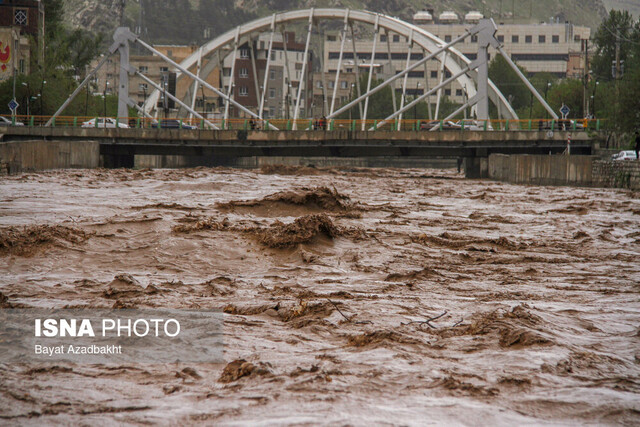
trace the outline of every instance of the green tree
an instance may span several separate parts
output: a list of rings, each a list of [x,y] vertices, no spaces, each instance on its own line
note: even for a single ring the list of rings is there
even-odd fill
[[[632,16],[626,11],[611,10],[607,19],[604,20],[596,32],[594,39],[596,47],[596,53],[592,63],[592,70],[595,77],[601,81],[611,80],[613,78],[612,71],[612,64],[616,58],[616,45],[619,45],[619,56],[621,61],[625,61],[628,70],[632,54],[639,49],[634,48],[634,43],[640,43],[640,26],[637,21],[634,25]]]
[[[489,78],[498,88],[507,99],[515,110],[518,110],[529,106],[530,96],[530,92],[525,84],[502,56],[503,55],[496,55],[489,65]],[[526,75],[526,70],[519,66],[520,71]]]

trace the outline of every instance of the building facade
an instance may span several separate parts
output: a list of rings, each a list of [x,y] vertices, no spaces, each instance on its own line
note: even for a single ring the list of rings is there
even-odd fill
[[[3,0],[0,4],[0,82],[13,77],[14,73],[19,74],[29,74],[32,56],[30,39],[34,39],[42,54],[44,50],[44,6],[41,1],[33,0]]]
[[[306,66],[304,68],[304,44],[296,41],[294,31],[274,34],[267,80],[264,79],[267,68],[267,57],[269,52],[270,34],[260,34],[256,39],[239,46],[234,66],[233,50],[223,60],[222,87],[223,93],[230,93],[237,102],[257,113],[264,91],[264,101],[262,117],[274,119],[278,118],[285,119],[293,118],[299,88],[302,82],[303,89],[300,95],[300,105],[299,118],[310,117],[310,109],[313,99],[309,95],[313,87],[313,56],[309,51]],[[230,106],[230,117],[243,117],[244,113],[236,111]],[[230,84],[233,89],[229,91]],[[305,72],[303,77],[303,67]]]
[[[193,81],[188,78],[177,80],[175,88],[168,88],[169,77],[177,71],[157,55],[131,55],[130,62],[132,66],[161,87],[165,84],[167,89],[179,99],[185,100],[187,95],[193,88]],[[116,52],[98,72],[90,84],[95,95],[117,95],[117,88],[119,84],[119,56]],[[205,87],[199,85],[194,107],[195,111],[208,118],[216,116],[220,111],[221,101],[216,93]],[[155,89],[139,75],[130,76],[129,85],[129,97],[141,107],[147,98]],[[179,63],[198,50],[198,46],[168,45],[155,45],[154,48],[174,61]],[[163,111],[161,115],[175,116],[180,107],[173,103],[165,102],[164,96],[161,95],[157,106],[158,110]],[[205,77],[205,81],[216,88],[220,88],[220,70],[215,68]],[[92,65],[93,69],[102,58],[98,58]],[[195,66],[188,70],[196,74],[197,70]]]

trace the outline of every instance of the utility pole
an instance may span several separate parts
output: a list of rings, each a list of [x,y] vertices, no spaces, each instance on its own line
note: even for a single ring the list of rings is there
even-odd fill
[[[588,39],[584,39],[583,42],[584,59],[583,80],[583,115],[585,118],[589,116],[589,101],[587,95],[587,91],[589,80],[588,76],[589,64]]]

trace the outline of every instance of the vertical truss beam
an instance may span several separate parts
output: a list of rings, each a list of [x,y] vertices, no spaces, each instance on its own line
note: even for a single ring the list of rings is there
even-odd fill
[[[342,65],[345,43],[347,35],[347,31],[349,22],[349,14],[350,10],[346,8],[344,20],[344,25],[341,34],[341,44],[336,75],[329,114],[330,116],[334,110],[337,92]],[[354,53],[354,57],[356,61],[357,60]],[[356,66],[357,68],[357,61]]]
[[[268,85],[271,62],[271,58],[273,46],[273,42],[275,33],[275,24],[276,14],[273,14],[272,17],[271,28],[271,32],[270,36],[268,49],[267,54],[267,60],[265,69],[265,73],[263,82],[263,90],[260,99],[259,109],[258,114],[259,118],[263,117],[264,106],[265,100],[265,96],[268,90]]]
[[[413,44],[413,29],[411,29],[409,38],[408,43],[408,51],[405,64],[405,69],[409,68]],[[405,74],[404,79],[403,77],[402,93],[400,107],[401,110],[404,106],[406,97],[406,93],[408,78],[408,74]],[[399,114],[398,120],[399,124],[399,129],[401,126],[402,118],[402,114]],[[394,111],[395,113],[395,108]]]
[[[428,66],[426,61],[424,64],[424,71],[425,87],[425,91],[429,91],[429,83]],[[430,101],[430,96],[426,98],[427,109],[428,113],[428,119],[432,121],[432,109]],[[422,49],[423,57],[427,55],[426,51],[424,48]]]
[[[444,80],[445,69],[445,65],[447,56],[446,50],[441,56],[441,66],[439,72],[440,72],[439,85],[440,88],[442,87],[442,84]],[[437,91],[436,101],[435,118],[437,120],[439,116],[440,104],[441,103],[442,91],[441,89]]]
[[[350,25],[352,44],[354,58],[354,62],[356,73],[356,85],[358,97],[360,100],[358,104],[359,108],[360,117],[363,118],[363,111],[362,104],[361,100],[362,96],[360,84],[359,61],[357,49],[356,47],[355,36],[352,22],[350,22]],[[334,112],[332,116],[330,114],[329,119],[337,115],[340,113]],[[343,106],[340,110],[345,110]]]
[[[252,71],[254,84],[254,88],[256,95],[256,100],[261,98],[261,91],[259,86],[255,55],[253,41],[250,37],[249,41]],[[256,105],[256,109],[260,106]],[[258,114],[259,116],[259,111]]]
[[[285,59],[285,67],[286,73],[285,90],[283,90],[283,99],[284,97],[283,107],[286,103],[287,112],[286,116],[287,118],[291,116],[292,104],[293,100],[291,94],[292,83],[291,82],[291,75],[290,64],[288,58],[288,52],[287,47],[288,41],[285,33],[283,30],[282,34],[283,44]]]
[[[390,36],[389,30],[385,29],[385,33],[387,41],[388,63],[392,75],[395,74],[395,69],[393,65],[392,59],[392,55],[390,41]],[[395,89],[396,88],[392,87],[392,96],[393,108],[394,112],[396,112],[398,107],[397,108],[396,97]],[[412,29],[411,32],[413,31]]]
[[[368,79],[367,88],[366,90],[368,94],[371,90],[372,79],[374,71],[375,57],[378,37],[379,37],[379,15],[377,13],[374,28],[374,32],[372,49],[371,56]],[[362,126],[361,130],[364,131],[366,126],[367,114],[370,96],[365,97],[364,113],[362,119]]]
[[[199,88],[199,82],[196,78],[193,83],[191,103],[191,109],[195,111],[195,107],[197,96],[197,92]],[[196,75],[199,79],[200,77],[202,62],[202,47],[200,47],[199,52],[196,71]],[[194,115],[190,111],[189,116],[190,120]],[[203,98],[203,112],[205,109],[205,104]]]
[[[297,129],[296,121],[298,117],[300,109],[301,95],[304,90],[305,78],[306,71],[308,63],[308,56],[313,26],[313,13],[314,9],[311,7],[309,17],[309,22],[306,43],[304,53],[303,64],[300,78],[298,86],[298,92],[295,107],[293,119],[293,130]],[[306,93],[305,100],[308,100],[309,93]]]
[[[237,60],[237,52],[238,48],[239,40],[240,27],[237,27],[234,42],[234,46],[232,58],[232,62],[228,89],[227,93],[227,97],[225,99],[225,106],[224,117],[225,123],[228,119],[229,115],[229,110],[230,102],[234,97],[234,93],[233,89],[235,82],[234,83],[235,68]],[[224,64],[223,69],[224,71]]]

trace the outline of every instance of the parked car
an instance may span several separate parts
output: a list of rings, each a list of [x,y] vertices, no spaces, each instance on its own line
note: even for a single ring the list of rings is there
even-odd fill
[[[637,159],[635,151],[631,150],[625,150],[613,155],[612,154],[611,160],[616,161],[631,160],[635,160]]]
[[[440,130],[441,122],[436,120],[425,122],[420,124],[420,130]],[[460,130],[462,126],[451,121],[444,121],[442,124],[442,130]]]
[[[129,128],[128,124],[119,122],[112,118],[95,118],[88,121],[82,123],[82,127],[85,128]],[[97,119],[97,125],[95,124]]]
[[[183,122],[181,127],[179,120],[171,119],[162,119],[159,123],[154,121],[151,125],[152,128],[171,129],[180,129],[180,128],[184,129],[195,130],[199,128],[197,127]]]
[[[14,126],[14,125],[11,119],[1,116],[0,117],[0,126]],[[15,122],[15,126],[24,126],[24,123],[17,121]]]

